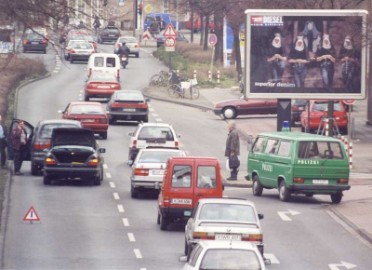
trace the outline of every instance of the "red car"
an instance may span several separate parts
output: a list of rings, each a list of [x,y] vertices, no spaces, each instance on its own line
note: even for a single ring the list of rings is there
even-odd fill
[[[91,97],[92,98],[110,98],[113,93],[121,89],[121,85],[119,81],[118,80],[117,76],[111,73],[93,72],[85,86],[85,92],[84,97],[85,101],[89,101]]]
[[[328,110],[328,100],[310,100],[310,113],[309,110],[309,106],[306,106],[305,110],[301,114],[301,131],[317,132],[322,118],[327,118]],[[341,134],[348,134],[348,117],[346,108],[343,103],[339,100],[335,100],[333,110],[334,110],[333,117],[336,122],[338,128]],[[321,129],[322,131],[325,121],[322,121]],[[336,125],[333,126],[336,127]]]
[[[91,129],[95,133],[100,135],[103,139],[107,139],[108,123],[108,117],[104,108],[100,102],[74,101],[76,102],[70,102],[67,106],[64,111],[61,111],[63,119],[67,119],[76,120],[81,122],[83,127]]]
[[[215,114],[221,116],[225,119],[233,119],[240,115],[264,114],[277,114],[277,100],[271,99],[239,99],[235,100],[229,100],[220,102],[216,104],[213,110]]]

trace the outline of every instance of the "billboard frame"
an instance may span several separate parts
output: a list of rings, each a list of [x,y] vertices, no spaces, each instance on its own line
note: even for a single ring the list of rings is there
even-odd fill
[[[366,28],[368,11],[364,10],[320,10],[316,9],[312,10],[304,10],[302,9],[290,10],[285,9],[279,10],[249,9],[245,11],[246,17],[246,25],[245,34],[246,38],[245,47],[245,85],[244,94],[245,98],[250,98],[265,99],[269,98],[286,99],[364,99],[366,94],[367,84],[367,80],[369,72],[367,62],[368,64],[368,49],[367,42],[365,42],[366,34]],[[252,78],[251,64],[252,58],[252,29],[251,18],[257,16],[294,17],[300,17],[304,18],[309,17],[319,17],[320,19],[323,17],[353,17],[357,16],[361,17],[362,27],[361,31],[360,62],[360,92],[341,92],[339,93],[334,91],[325,93],[321,92],[321,88],[313,87],[318,91],[312,91],[305,87],[302,88],[296,85],[296,91],[292,90],[288,91],[283,91],[279,88],[272,90],[265,91],[265,86],[259,92],[256,90],[251,91],[251,85],[254,81]],[[290,87],[294,87],[293,82]],[[281,89],[285,90],[285,86]],[[266,85],[264,82],[262,85]]]

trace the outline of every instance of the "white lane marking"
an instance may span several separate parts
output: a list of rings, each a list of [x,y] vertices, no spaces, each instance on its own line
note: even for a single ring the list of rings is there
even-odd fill
[[[106,171],[108,169],[108,165],[105,163],[104,165],[103,163],[103,167]]]
[[[148,270],[145,268],[140,268],[140,270]]]
[[[110,181],[109,184],[111,188],[116,188],[116,186],[114,182]]]
[[[350,174],[349,178],[354,179],[372,179],[372,174],[370,173],[362,173],[354,172],[350,172]]]
[[[292,219],[288,216],[289,214],[293,216],[296,215],[300,214],[301,213],[293,210],[288,209],[290,210],[286,211],[279,211],[277,212],[280,217],[283,221],[292,221]]]
[[[142,257],[142,255],[139,249],[135,249],[133,250],[137,259],[141,259]]]
[[[157,117],[160,116],[156,113],[152,113],[153,118],[154,117]]]
[[[341,261],[339,265],[338,263],[330,264],[328,265],[331,270],[337,270],[345,268],[347,269],[351,269],[356,267],[358,266],[347,262]]]
[[[162,122],[164,121],[160,118],[156,118],[155,121],[158,122]]]
[[[124,207],[124,206],[120,204],[121,205],[117,205],[118,210],[120,213],[124,213],[125,212]]]
[[[128,238],[130,242],[136,242],[135,238],[133,233],[128,233],[127,236],[128,234]]]
[[[149,110],[150,112],[154,112],[156,110],[150,106],[150,103],[149,105]]]
[[[111,178],[111,174],[108,172],[106,172],[106,178]]]
[[[271,264],[280,264],[279,260],[278,260],[274,254],[268,253],[264,253],[264,258],[270,260]]]
[[[129,227],[129,225],[130,227],[129,222],[127,218],[123,218],[123,220],[122,218],[123,224],[125,227]]]
[[[114,194],[113,192],[113,196],[115,200],[120,200],[119,194],[115,192]]]

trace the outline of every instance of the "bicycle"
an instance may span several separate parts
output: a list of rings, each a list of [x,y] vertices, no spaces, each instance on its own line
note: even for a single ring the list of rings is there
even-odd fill
[[[190,99],[198,99],[200,95],[200,90],[198,84],[197,79],[192,79],[185,81],[181,81],[178,83],[173,83],[168,89],[168,94],[172,97],[177,97],[185,98],[186,94],[187,93],[190,97]]]
[[[169,84],[170,77],[169,72],[161,70],[158,74],[154,74],[150,79],[150,81],[149,85],[152,86],[168,86]]]

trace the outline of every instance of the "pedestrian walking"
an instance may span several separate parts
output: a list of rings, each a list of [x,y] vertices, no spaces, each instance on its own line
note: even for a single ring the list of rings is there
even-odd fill
[[[7,145],[6,136],[6,132],[5,125],[4,125],[2,120],[2,116],[0,114],[0,151],[1,159],[0,163],[2,168],[5,168],[6,166],[6,149]]]
[[[27,139],[27,134],[24,123],[23,121],[20,121],[16,127],[12,130],[12,145],[14,156],[14,174],[17,175],[22,175],[24,174],[20,172],[20,170],[22,166]]]
[[[233,120],[228,123],[228,130],[229,132],[226,143],[225,156],[228,158],[229,162],[230,173],[230,177],[227,178],[227,180],[237,180],[238,171],[239,171],[240,162],[238,157],[240,154],[240,147],[239,136],[238,132],[236,128],[236,124]]]

